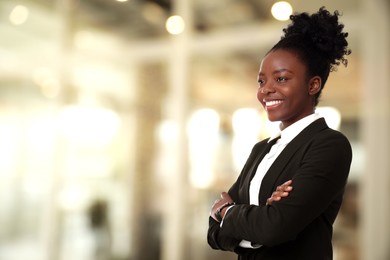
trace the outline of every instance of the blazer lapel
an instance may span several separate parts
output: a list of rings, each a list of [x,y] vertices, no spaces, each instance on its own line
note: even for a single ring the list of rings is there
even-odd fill
[[[256,157],[252,166],[250,169],[250,176],[249,180],[252,180],[257,170],[259,164],[267,153],[269,152],[271,148],[276,142],[279,138],[275,138],[267,143],[263,151]]]
[[[251,165],[247,171],[247,173],[242,189],[243,190],[242,195],[244,198],[245,203],[249,203],[250,199],[249,197],[249,193],[250,183],[256,172],[259,164],[266,154],[268,153],[272,146],[276,141],[276,139],[274,139],[264,144],[263,147],[259,149],[259,150],[252,160]],[[264,140],[265,143],[268,140]]]
[[[324,119],[320,118],[312,123],[307,127],[292,140],[285,148],[282,152],[276,159],[267,172],[262,181],[259,196],[259,205],[264,205],[267,199],[272,193],[276,187],[276,182],[279,176],[283,170],[292,158],[295,153],[299,149],[312,138],[314,134],[328,127]]]

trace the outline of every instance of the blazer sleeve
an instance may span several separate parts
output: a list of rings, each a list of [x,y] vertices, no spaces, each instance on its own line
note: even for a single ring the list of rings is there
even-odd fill
[[[237,205],[228,211],[224,219],[224,223],[219,232],[219,237],[235,239],[244,239],[261,245],[274,246],[294,239],[314,220],[322,215],[325,219],[329,213],[329,222],[333,222],[339,209],[337,205],[332,209],[332,202],[341,197],[346,183],[352,158],[352,151],[349,142],[345,136],[338,132],[329,129],[325,134],[321,134],[312,139],[291,158],[286,167],[283,174],[293,179],[293,191],[285,198],[278,202],[274,202],[271,206],[258,206],[243,204]]]
[[[209,226],[207,236],[207,240],[209,245],[214,249],[218,249],[228,251],[234,251],[242,240],[238,237],[226,236],[220,234],[220,223],[209,217]],[[231,187],[228,192],[230,196],[236,204],[249,203],[244,201],[240,195],[240,187],[242,187],[242,183],[249,171],[261,147],[265,144],[267,140],[265,140],[256,144],[253,148],[242,170],[235,183]]]

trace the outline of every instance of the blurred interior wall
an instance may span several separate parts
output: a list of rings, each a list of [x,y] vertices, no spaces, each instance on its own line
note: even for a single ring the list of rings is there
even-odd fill
[[[185,135],[185,125],[189,103],[188,99],[189,69],[192,60],[186,55],[201,53],[212,56],[221,52],[232,53],[250,48],[258,49],[264,45],[270,45],[279,35],[279,28],[265,28],[261,33],[243,30],[232,31],[232,37],[216,37],[204,36],[188,44],[188,31],[180,37],[176,37],[160,48],[155,48],[160,41],[152,41],[147,46],[142,41],[142,51],[132,49],[132,43],[127,43],[125,58],[119,53],[121,63],[128,58],[142,57],[139,62],[127,70],[125,75],[134,73],[137,82],[134,96],[135,103],[118,104],[118,110],[126,118],[130,115],[135,118],[125,126],[121,140],[124,150],[130,149],[132,153],[123,152],[126,162],[121,173],[102,180],[101,186],[109,181],[110,189],[107,194],[131,192],[129,206],[126,200],[120,202],[118,207],[128,212],[131,229],[116,228],[125,233],[130,233],[130,253],[133,259],[163,259],[176,260],[186,259],[189,247],[193,246],[192,257],[208,253],[213,254],[219,253],[208,248],[201,227],[202,221],[207,222],[207,213],[201,214],[194,209],[208,207],[207,200],[203,198],[194,206],[186,196],[192,192],[188,186],[187,145]],[[361,0],[362,9],[359,13],[360,27],[352,33],[360,35],[359,48],[355,53],[362,54],[361,72],[358,79],[363,79],[362,85],[355,86],[356,91],[362,92],[361,118],[359,123],[362,127],[361,137],[365,151],[365,169],[359,184],[362,192],[360,209],[361,221],[360,252],[361,260],[390,260],[390,228],[389,224],[390,214],[389,192],[390,180],[389,169],[390,139],[388,132],[390,125],[390,86],[387,77],[390,72],[389,0]],[[76,0],[57,0],[61,26],[58,42],[55,46],[60,45],[59,68],[63,90],[58,106],[74,103],[76,91],[69,81],[68,63],[73,58],[71,42]],[[58,259],[61,252],[60,238],[69,228],[61,228],[61,224],[72,212],[60,212],[56,204],[60,188],[54,184],[48,194],[46,207],[48,212],[45,223],[45,251],[48,255],[46,259]],[[165,153],[169,158],[161,167],[167,174],[162,182],[154,175],[153,162],[158,149],[154,131],[163,120],[171,120],[179,131],[177,139],[169,144],[172,153]],[[174,0],[175,12],[188,18],[191,0]],[[54,174],[63,175],[63,164],[55,163]],[[59,160],[66,160],[63,147],[52,149],[58,152]],[[123,218],[113,217],[115,224],[129,221],[125,213]],[[128,177],[130,181],[123,184],[123,191],[111,182],[121,182]],[[196,219],[193,231],[187,226],[191,218]],[[22,221],[14,220],[10,228],[17,228]],[[195,239],[200,239],[197,245],[202,245],[202,250],[192,245]],[[18,202],[18,193],[7,194]],[[22,208],[22,203],[13,203],[16,209]],[[194,239],[192,231],[202,233]],[[126,250],[128,247],[127,240],[122,239]],[[128,167],[129,161],[135,163],[134,167]],[[13,188],[7,188],[2,191],[9,191],[15,192]],[[21,56],[27,61],[32,59],[28,56]],[[207,48],[205,42],[214,48]],[[8,230],[8,226],[4,225],[2,229]],[[192,259],[206,259],[201,256]],[[97,179],[88,180],[93,184]],[[110,149],[108,155],[115,154]],[[100,57],[92,52],[94,58]],[[112,65],[108,59],[104,61]],[[20,219],[24,214],[17,215]],[[135,131],[130,133],[129,128]]]
[[[361,139],[365,148],[365,167],[361,182],[361,202],[360,206],[361,228],[361,260],[377,259],[382,260],[390,259],[390,205],[389,201],[390,195],[390,162],[389,158],[390,150],[390,137],[388,132],[390,128],[390,85],[389,81],[390,61],[390,20],[388,14],[390,10],[389,1],[381,0],[362,0],[362,17],[361,46],[363,72],[361,120],[362,127],[361,134]]]

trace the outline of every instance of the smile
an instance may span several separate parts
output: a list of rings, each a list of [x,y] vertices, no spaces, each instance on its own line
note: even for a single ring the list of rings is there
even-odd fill
[[[284,101],[280,100],[273,100],[271,101],[264,101],[267,108],[268,107],[276,106],[282,103]]]

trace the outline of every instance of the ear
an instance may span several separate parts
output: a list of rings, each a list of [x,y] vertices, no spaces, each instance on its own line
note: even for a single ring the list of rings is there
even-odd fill
[[[316,95],[321,89],[321,83],[322,85],[321,78],[319,76],[315,76],[309,80],[309,95]]]

